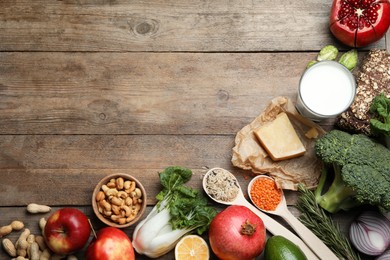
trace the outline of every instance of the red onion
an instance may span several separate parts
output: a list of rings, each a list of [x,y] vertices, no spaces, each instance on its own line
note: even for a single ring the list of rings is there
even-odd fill
[[[390,249],[388,250],[378,257],[374,259],[376,260],[390,260]]]
[[[350,227],[349,233],[350,239],[353,245],[361,252],[367,255],[376,256],[380,255],[389,247],[390,243],[390,221],[381,214],[377,212],[373,211],[365,211],[353,221]]]

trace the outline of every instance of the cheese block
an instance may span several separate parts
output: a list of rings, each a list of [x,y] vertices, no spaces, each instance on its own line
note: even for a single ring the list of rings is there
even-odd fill
[[[297,157],[305,153],[306,149],[299,138],[288,117],[286,113],[282,112],[272,121],[254,130],[255,135],[263,147],[274,161],[278,161],[291,158]]]

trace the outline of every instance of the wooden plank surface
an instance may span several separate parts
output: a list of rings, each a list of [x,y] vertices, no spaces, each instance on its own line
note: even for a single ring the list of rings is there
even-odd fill
[[[335,41],[328,28],[330,7],[332,2],[319,0],[307,1],[302,0],[277,2],[273,1],[232,1],[222,0],[208,1],[202,0],[188,1],[182,0],[136,1],[114,0],[64,0],[60,1],[36,0],[32,2],[27,0],[2,0],[0,4],[0,51],[117,51],[180,52],[184,51],[197,52],[298,51],[318,50],[325,45]],[[384,39],[372,46],[384,47]],[[342,49],[346,46],[335,43]]]
[[[10,52],[0,54],[0,98],[0,134],[7,134],[234,134],[260,114],[271,99],[277,96],[286,96],[295,101],[299,79],[309,61],[316,57],[315,53],[163,53],[156,54],[141,53],[95,53]]]
[[[83,136],[52,136],[40,135],[38,136],[17,136],[17,138],[11,136],[9,140],[0,146],[2,151],[0,157],[2,182],[0,188],[0,205],[8,206],[25,205],[32,202],[54,205],[86,205],[90,203],[91,191],[100,178],[107,174],[117,172],[127,172],[139,178],[144,184],[150,196],[151,202],[160,189],[157,172],[171,165],[181,165],[197,171],[197,177],[193,177],[193,185],[200,189],[201,173],[205,167],[219,167],[232,168],[230,162],[233,137],[229,136],[170,136]],[[7,136],[1,136],[2,140]],[[252,175],[248,171],[246,175]]]
[[[116,172],[127,172],[142,180],[148,193],[148,213],[155,203],[155,196],[160,189],[157,172],[171,165],[179,165],[193,169],[194,175],[188,185],[200,189],[202,177],[207,168],[219,166],[234,172],[245,191],[252,175],[248,172],[234,168],[230,162],[235,133],[260,114],[270,100],[277,96],[286,96],[294,100],[300,77],[308,63],[324,45],[333,44],[343,51],[350,49],[336,41],[328,30],[328,16],[332,1],[250,1],[202,0],[188,1],[64,0],[1,0],[0,5],[0,227],[15,219],[23,220],[34,233],[39,233],[37,222],[42,215],[26,214],[25,206],[31,202],[47,204],[56,209],[70,206],[79,208],[90,218],[96,230],[103,226],[94,216],[90,204],[93,187],[104,175]],[[333,216],[345,233],[355,212],[343,213]],[[390,48],[390,32],[385,38],[359,51],[361,56],[370,48]],[[300,214],[294,207],[298,193],[286,190],[287,202],[294,215]],[[160,259],[173,259],[175,255],[171,252]],[[15,241],[19,233],[12,233],[9,237]],[[1,249],[0,259],[9,259]],[[134,226],[125,230],[131,237]],[[219,211],[225,207],[211,202]],[[324,128],[332,127],[331,122],[325,122]],[[136,259],[148,259],[138,255]],[[77,255],[83,260],[82,252]]]

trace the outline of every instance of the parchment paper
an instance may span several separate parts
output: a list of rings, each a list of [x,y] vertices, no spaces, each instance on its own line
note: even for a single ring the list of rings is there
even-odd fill
[[[317,186],[321,170],[322,163],[316,156],[314,150],[314,145],[316,138],[309,138],[305,135],[310,129],[319,134],[317,138],[326,132],[321,127],[310,120],[303,117],[299,114],[291,100],[285,97],[275,97],[268,105],[263,112],[250,123],[241,129],[237,134],[235,140],[235,146],[233,149],[232,162],[234,166],[247,170],[251,170],[254,174],[267,174],[274,177],[280,188],[291,190],[297,190],[297,183],[303,183],[309,188],[313,188]],[[253,132],[253,130],[266,123],[273,120],[280,112],[285,112],[288,116],[295,130],[306,149],[305,154],[299,157],[276,162],[271,159],[267,153],[262,147]]]

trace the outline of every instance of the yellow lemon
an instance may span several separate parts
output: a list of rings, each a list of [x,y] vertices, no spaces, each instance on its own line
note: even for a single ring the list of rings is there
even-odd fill
[[[199,260],[208,260],[209,258],[209,248],[205,240],[201,237],[197,235],[186,235],[176,244],[175,249],[175,259],[178,260],[190,260],[194,259]]]

